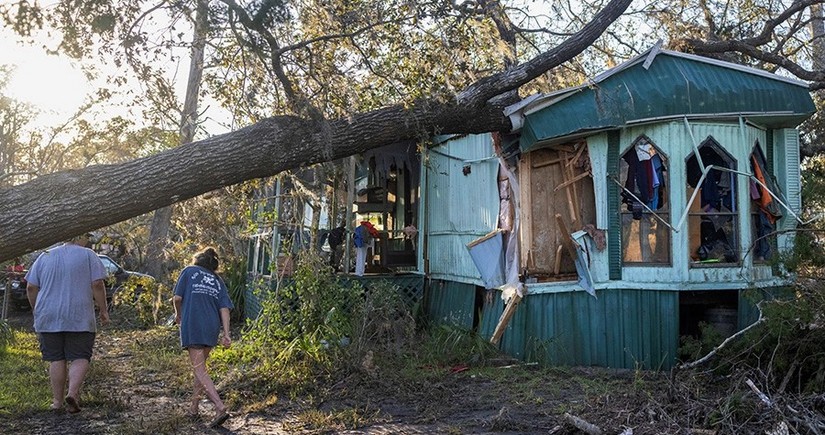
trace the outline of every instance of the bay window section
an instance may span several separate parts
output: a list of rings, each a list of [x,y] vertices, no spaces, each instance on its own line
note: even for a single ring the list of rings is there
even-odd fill
[[[665,266],[671,264],[670,231],[668,225],[670,218],[670,204],[667,178],[668,170],[668,162],[666,157],[647,136],[642,135],[637,138],[620,159],[621,208],[620,212],[622,229],[621,236],[623,265]]]
[[[736,161],[711,136],[698,147],[699,160],[694,152],[686,160],[687,182],[687,198],[696,198],[691,202],[688,215],[689,247],[692,266],[728,265],[739,261],[739,233],[737,213],[736,183],[737,175],[732,171],[736,171]]]

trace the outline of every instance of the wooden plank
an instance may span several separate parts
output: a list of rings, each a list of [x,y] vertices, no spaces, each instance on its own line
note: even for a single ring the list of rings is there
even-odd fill
[[[582,179],[592,175],[590,171],[587,171],[573,177],[573,178],[563,182],[563,183],[558,185],[554,188],[554,192],[556,192],[561,189],[567,187],[576,182]]]
[[[561,255],[563,247],[563,245],[558,245],[556,251],[554,270],[554,275],[559,275],[560,271],[561,261]]]
[[[498,345],[509,322],[515,313],[517,307],[523,298],[516,293],[505,307],[500,318],[498,323],[490,340],[493,345]]]
[[[536,169],[544,167],[562,163],[562,159],[558,158],[554,158],[556,159],[551,159],[543,161],[538,161],[532,164],[530,168]]]
[[[574,225],[579,221],[575,195],[575,185],[571,185],[571,188],[565,189],[568,205],[568,211],[570,215],[570,218]],[[568,156],[565,152],[562,156],[564,160],[564,165],[560,168],[562,176],[563,184],[569,182],[572,178],[572,169],[567,164],[568,160]]]
[[[521,224],[519,230],[520,244],[521,248],[520,261],[520,265],[524,265],[528,264],[528,255],[533,248],[532,217],[532,192],[531,173],[532,153],[522,154],[520,161],[518,174],[519,180],[520,210],[515,210],[516,213],[522,213],[521,218]]]
[[[555,217],[557,225],[560,231],[560,238],[563,246],[568,252],[574,261],[577,256],[577,250],[575,246],[575,243],[569,233],[566,225],[561,214],[556,214]]]
[[[567,164],[568,167],[575,163],[581,156],[583,152],[586,147],[586,143],[582,142],[580,142],[576,144],[577,149],[573,157]]]

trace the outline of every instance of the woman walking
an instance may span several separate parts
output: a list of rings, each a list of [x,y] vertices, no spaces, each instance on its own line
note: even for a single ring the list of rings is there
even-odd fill
[[[201,395],[204,391],[215,407],[215,415],[209,426],[214,428],[221,426],[229,417],[226,407],[222,401],[206,368],[206,362],[211,351],[217,345],[219,336],[221,344],[226,347],[230,346],[230,311],[233,307],[223,280],[215,273],[219,265],[218,255],[213,248],[208,248],[195,256],[192,265],[183,269],[175,287],[173,300],[176,317],[176,323],[180,325],[180,334],[181,346],[188,351],[194,375],[194,390],[189,409],[190,416],[198,416]]]

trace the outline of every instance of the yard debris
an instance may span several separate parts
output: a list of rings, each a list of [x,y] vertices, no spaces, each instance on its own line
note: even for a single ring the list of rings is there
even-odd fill
[[[752,380],[748,378],[744,381],[759,398],[763,403],[769,407],[774,407],[773,401],[770,400],[767,395],[758,389]]]
[[[588,422],[581,418],[571,414],[565,412],[564,418],[571,424],[580,430],[590,435],[601,435],[604,433],[600,427]]]
[[[498,345],[499,342],[510,320],[514,314],[517,307],[520,303],[522,299],[522,296],[515,294],[507,304],[504,309],[498,323],[490,340],[493,345]]]

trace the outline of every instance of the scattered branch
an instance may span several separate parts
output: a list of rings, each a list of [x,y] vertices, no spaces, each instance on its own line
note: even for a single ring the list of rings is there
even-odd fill
[[[603,433],[602,429],[598,426],[588,422],[581,418],[571,414],[565,412],[564,418],[571,424],[580,430],[590,435],[602,435]]]
[[[725,339],[725,340],[709,352],[708,354],[696,361],[682,364],[676,367],[680,370],[693,368],[702,364],[710,360],[711,358],[728,344],[744,334],[750,330],[766,321],[766,319],[763,315],[761,306],[762,302],[761,302],[756,305],[759,311],[759,317],[755,322],[738,332]]]

